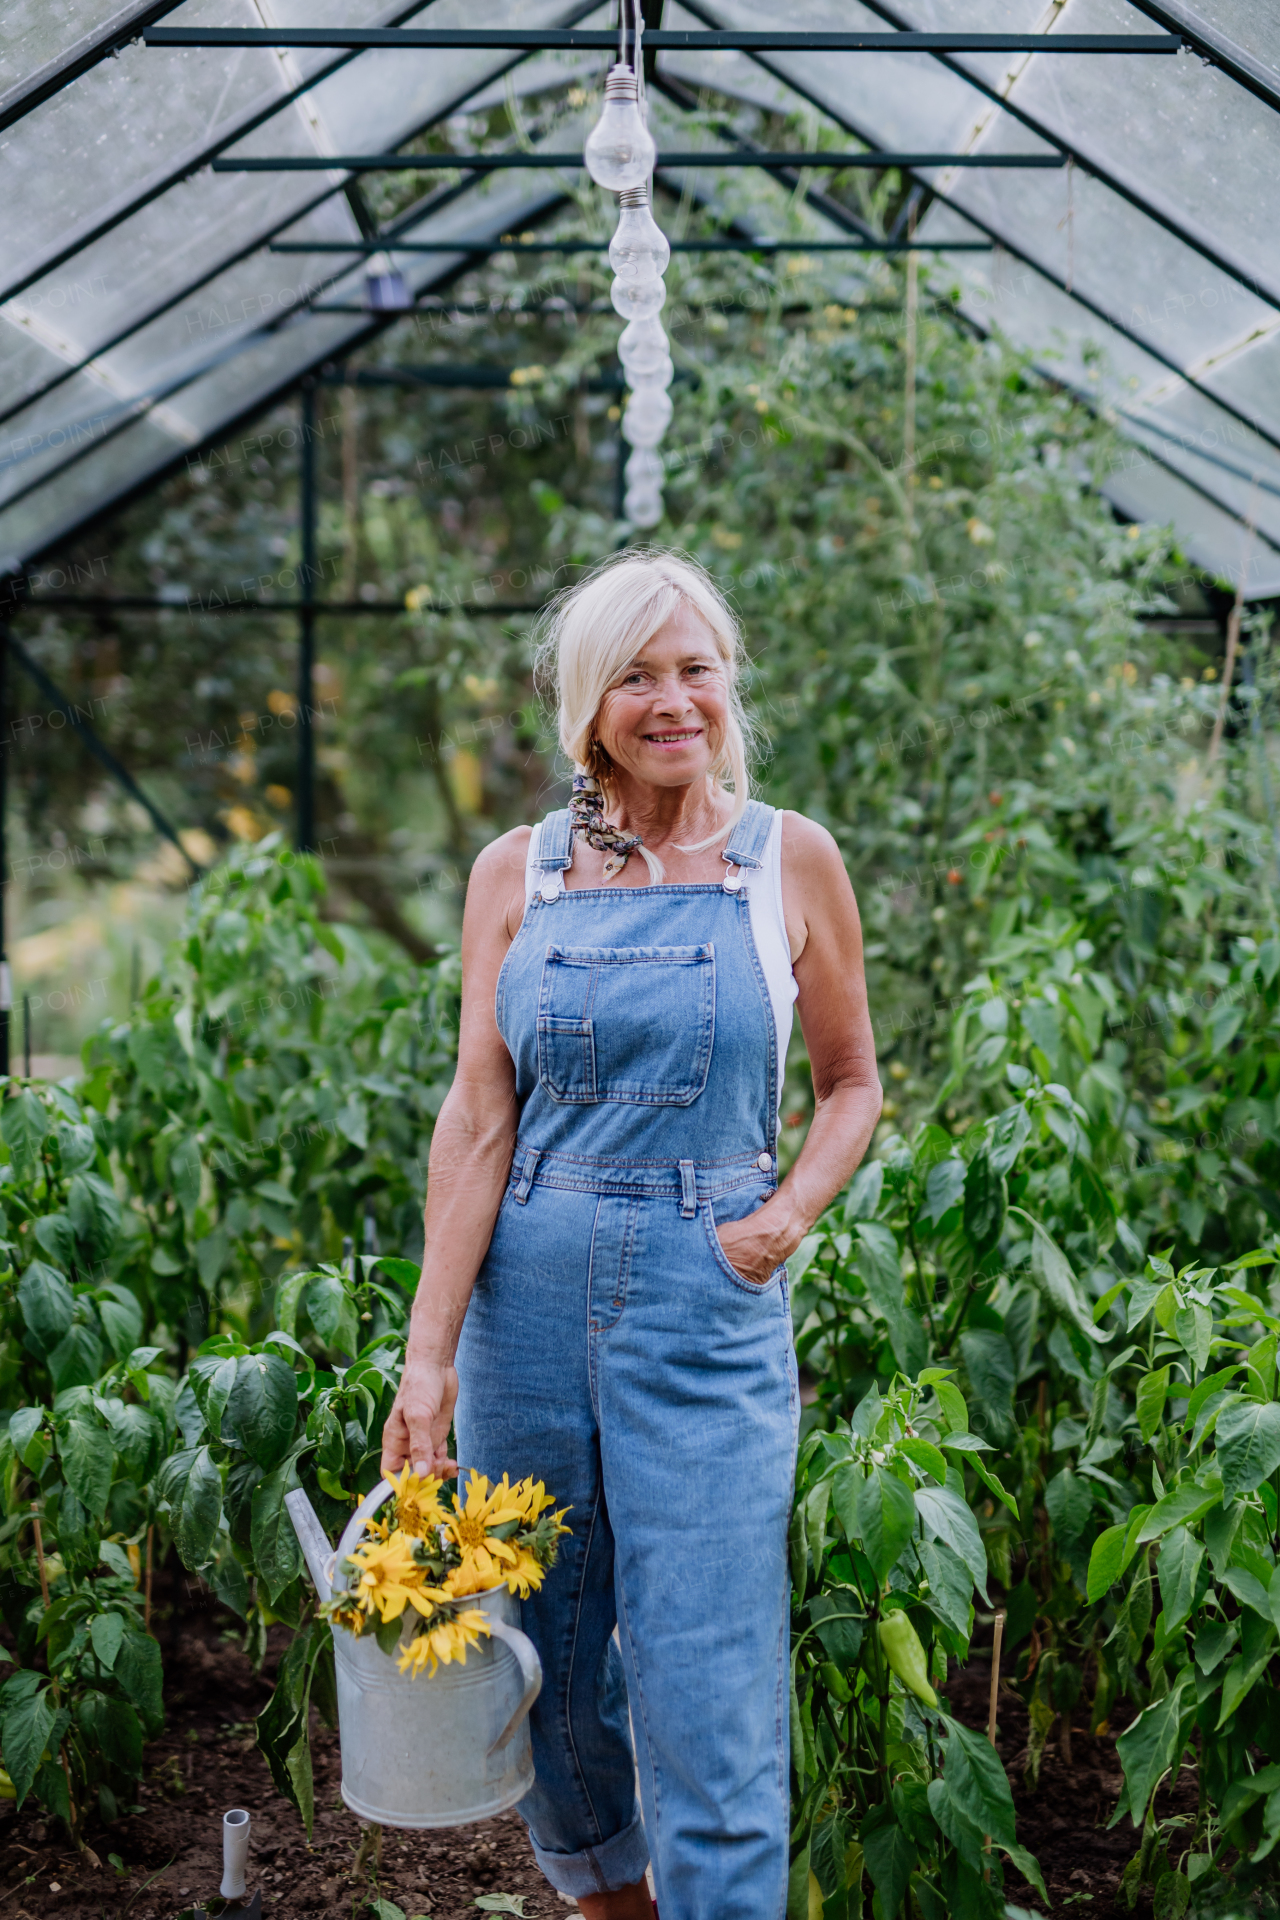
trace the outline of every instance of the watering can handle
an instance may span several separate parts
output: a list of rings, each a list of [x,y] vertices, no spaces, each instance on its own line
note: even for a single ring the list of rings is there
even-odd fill
[[[524,1683],[524,1691],[521,1699],[506,1725],[488,1749],[487,1758],[499,1751],[513,1736],[539,1695],[543,1677],[540,1659],[530,1639],[519,1629],[497,1619],[490,1619],[489,1626],[492,1635],[506,1643],[512,1650],[519,1665]]]

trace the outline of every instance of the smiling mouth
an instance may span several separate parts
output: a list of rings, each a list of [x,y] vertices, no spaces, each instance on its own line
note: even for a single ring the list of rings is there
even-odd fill
[[[665,733],[654,733],[644,736],[649,743],[659,745],[677,745],[696,740],[701,737],[701,729],[687,729]]]

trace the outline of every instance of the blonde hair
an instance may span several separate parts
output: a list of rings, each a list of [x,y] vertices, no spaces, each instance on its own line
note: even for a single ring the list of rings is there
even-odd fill
[[[683,604],[699,616],[708,628],[726,670],[728,697],[724,734],[707,776],[734,794],[735,805],[727,828],[683,851],[695,852],[720,840],[741,818],[751,794],[747,755],[754,746],[754,729],[742,705],[739,683],[746,655],[738,620],[709,573],[689,555],[672,550],[630,547],[602,561],[578,583],[558,594],[540,616],[535,660],[539,685],[555,691],[560,745],[577,770],[594,776],[608,794],[613,765],[594,737],[594,727],[605,695],[646,644]],[[641,850],[655,880],[662,880],[661,862],[641,845]]]

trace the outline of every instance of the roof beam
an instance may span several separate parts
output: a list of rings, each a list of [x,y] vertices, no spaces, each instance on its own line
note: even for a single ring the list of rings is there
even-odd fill
[[[657,30],[645,32],[645,51],[754,51],[928,52],[1175,55],[1182,50],[1179,34],[1150,35],[896,32],[890,34],[819,31]],[[612,50],[618,43],[617,29],[243,28],[152,28],[143,35],[149,47],[392,49],[396,50],[517,49],[524,51]]]
[[[1280,311],[1280,291],[1272,291],[1241,266],[1154,205],[1106,167],[1068,143],[1020,105],[943,53],[935,54],[941,64],[1028,129],[1074,159],[1076,164],[1144,215],[1270,306]],[[897,25],[904,17],[884,0],[864,0],[870,12]],[[764,63],[771,73],[798,92],[804,91],[789,76]],[[818,104],[833,118],[840,118],[826,102]],[[700,13],[696,0],[688,0],[690,12]]]
[[[1061,169],[1067,164],[1067,153],[998,155],[879,151],[843,153],[820,152],[712,151],[700,150],[658,152],[655,163],[658,168],[730,167],[797,168],[830,170],[938,167],[1013,169]],[[240,159],[216,158],[212,163],[213,173],[264,173],[339,170],[352,172],[464,170],[482,173],[511,169],[550,167],[581,170],[586,165],[581,152],[545,153],[515,151],[508,153],[463,155],[446,153],[260,157]]]
[[[1186,47],[1274,110],[1280,112],[1280,90],[1268,83],[1241,60],[1236,58],[1217,43],[1190,27],[1170,8],[1150,0],[1130,0],[1130,4],[1167,30],[1178,35]]]
[[[63,65],[51,68],[49,63],[39,70],[29,86],[0,109],[0,132],[18,122],[48,100],[140,36],[142,30],[182,5],[182,0],[151,0],[151,4],[140,5],[125,22],[117,22],[110,30],[80,46]]]
[[[273,241],[267,250],[276,254],[338,254],[371,255],[384,252],[441,254],[456,253],[489,256],[497,252],[583,254],[607,254],[609,240],[515,240],[504,238],[474,242],[462,239],[431,241],[399,241],[384,234],[375,240],[356,242],[324,241]],[[735,252],[739,253],[791,251],[902,254],[910,252],[991,252],[992,241],[892,241],[854,237],[844,240],[824,240],[796,236],[780,239],[745,237],[668,242],[672,253]]]

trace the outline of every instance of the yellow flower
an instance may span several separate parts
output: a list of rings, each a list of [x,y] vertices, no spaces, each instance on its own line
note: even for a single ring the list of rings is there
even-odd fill
[[[429,1530],[444,1522],[448,1517],[439,1500],[441,1481],[430,1475],[420,1477],[413,1473],[406,1461],[398,1479],[394,1480],[397,1527],[406,1534],[418,1539],[425,1539]]]
[[[531,1591],[538,1591],[544,1577],[544,1570],[532,1553],[521,1547],[515,1566],[505,1570],[505,1578],[509,1591],[524,1600]]]
[[[424,1572],[413,1560],[413,1541],[398,1528],[385,1540],[367,1540],[352,1550],[349,1559],[359,1573],[352,1595],[352,1603],[368,1615],[376,1608],[384,1623],[401,1616],[413,1590],[424,1585]]]
[[[403,1649],[398,1662],[400,1671],[415,1679],[425,1670],[429,1676],[435,1673],[439,1662],[464,1664],[469,1648],[477,1644],[482,1636],[490,1632],[484,1615],[478,1610],[465,1610],[420,1634]]]
[[[460,1565],[446,1575],[446,1588],[453,1597],[461,1597],[491,1590],[507,1578],[507,1567],[514,1569],[519,1559],[518,1551],[504,1541],[487,1540],[481,1544],[464,1549]]]

